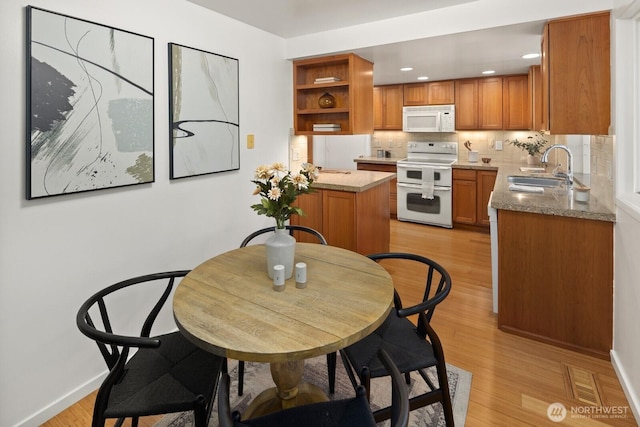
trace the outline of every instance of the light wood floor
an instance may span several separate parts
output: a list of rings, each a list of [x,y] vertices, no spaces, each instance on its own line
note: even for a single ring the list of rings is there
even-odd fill
[[[569,415],[561,425],[586,426],[637,426],[610,362],[590,357],[502,332],[497,329],[497,318],[492,312],[490,250],[489,234],[455,229],[451,230],[396,221],[391,222],[391,250],[416,253],[432,258],[448,270],[452,278],[452,292],[437,309],[432,322],[443,343],[447,362],[472,372],[473,376],[466,425],[471,427],[498,426],[528,426],[559,425],[550,421],[546,415],[549,403],[560,402],[570,411],[572,407],[581,409],[585,404],[570,397],[563,366],[568,365],[593,374],[605,407],[627,407],[627,415],[623,418],[573,418]],[[49,427],[90,426],[94,397],[93,393],[43,425]],[[397,280],[397,286],[407,303],[420,296],[420,290],[403,284],[404,280]],[[139,422],[141,427],[152,426],[158,418],[150,417]]]

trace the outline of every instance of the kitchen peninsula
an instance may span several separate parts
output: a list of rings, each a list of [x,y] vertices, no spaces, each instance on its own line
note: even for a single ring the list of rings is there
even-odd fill
[[[305,211],[305,216],[295,215],[291,217],[291,224],[311,227],[322,233],[330,245],[354,251],[364,255],[389,251],[390,231],[390,209],[389,202],[390,182],[396,177],[394,173],[352,170],[322,170],[318,179],[313,184],[315,192],[299,196],[295,204]],[[298,242],[313,241],[298,232],[295,236]]]
[[[498,210],[498,327],[502,330],[608,360],[612,345],[613,323],[613,226],[615,219],[611,188],[599,184],[596,177],[590,182],[591,196],[587,204],[574,201],[571,189],[565,187],[556,189],[546,188],[542,194],[509,191],[507,175],[524,175],[517,165],[503,165],[499,170],[490,206]],[[576,174],[581,184],[590,179]]]

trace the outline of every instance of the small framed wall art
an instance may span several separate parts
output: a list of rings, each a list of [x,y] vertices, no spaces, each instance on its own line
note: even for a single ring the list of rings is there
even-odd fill
[[[170,109],[170,178],[174,179],[234,170],[239,169],[239,68],[237,59],[175,44],[169,43],[169,70],[170,80],[169,95]]]
[[[127,31],[29,6],[27,10],[27,161],[26,198],[30,199],[153,182],[154,176],[154,39]]]

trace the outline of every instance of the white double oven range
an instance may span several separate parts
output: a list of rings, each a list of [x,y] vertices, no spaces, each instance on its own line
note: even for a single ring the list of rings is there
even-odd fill
[[[407,149],[407,158],[397,162],[397,214],[398,220],[415,222],[445,227],[452,228],[452,165],[457,162],[458,154],[458,142],[408,142]]]

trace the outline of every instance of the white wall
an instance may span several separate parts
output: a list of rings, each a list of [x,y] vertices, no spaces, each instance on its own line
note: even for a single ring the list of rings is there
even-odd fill
[[[0,164],[0,426],[40,424],[99,386],[93,380],[106,370],[95,344],[80,334],[75,325],[75,314],[82,301],[98,289],[131,276],[172,269],[190,269],[213,255],[238,246],[245,234],[272,223],[269,218],[257,215],[248,207],[256,201],[250,179],[259,163],[288,160],[288,139],[292,121],[291,63],[284,59],[284,40],[209,11],[184,0],[113,0],[107,3],[82,0],[3,0],[0,5],[0,122],[2,149]],[[25,8],[27,4],[155,38],[155,183],[30,201],[25,200]],[[167,45],[169,41],[239,59],[240,99],[241,170],[169,182],[168,175],[168,120]],[[244,141],[248,133],[256,134],[255,150],[247,150]]]
[[[637,74],[640,66],[640,0],[635,0],[628,6],[629,0],[617,0],[616,19],[614,23],[614,77],[613,84],[615,104],[616,152],[615,166],[617,206],[614,242],[614,274],[615,280],[614,303],[614,344],[612,354],[612,360],[635,415],[636,420],[640,421],[640,336],[638,307],[640,307],[640,264],[637,259],[640,251],[640,188],[637,182],[640,164],[640,130],[638,126],[640,108],[640,81]]]
[[[501,0],[477,0],[477,1],[440,9],[329,31],[292,38],[287,40],[286,58],[296,58],[343,51],[424,38],[535,21],[547,20],[552,18],[612,9],[613,0],[547,0],[525,1]]]

